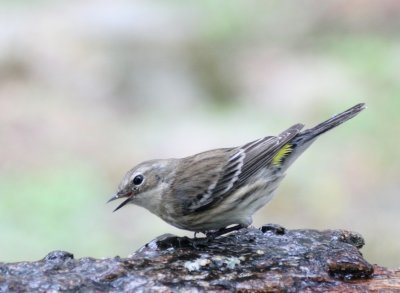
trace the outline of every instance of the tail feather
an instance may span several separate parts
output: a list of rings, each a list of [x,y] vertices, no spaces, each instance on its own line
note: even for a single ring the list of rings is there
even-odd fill
[[[364,103],[360,103],[343,112],[336,115],[312,128],[302,131],[298,135],[288,142],[291,152],[285,152],[283,158],[282,156],[278,158],[280,167],[282,171],[286,170],[315,140],[318,136],[332,129],[341,124],[354,117],[359,113],[367,107]]]
[[[345,111],[335,115],[329,119],[325,121],[310,129],[308,129],[300,133],[296,138],[306,141],[312,140],[318,136],[328,131],[345,122],[354,117],[367,107],[364,103],[360,103]]]

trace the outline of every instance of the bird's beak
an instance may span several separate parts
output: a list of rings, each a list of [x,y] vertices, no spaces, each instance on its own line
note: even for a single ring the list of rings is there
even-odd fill
[[[119,197],[118,193],[114,194],[107,202],[108,203],[115,200],[120,198],[120,195]]]
[[[122,202],[113,212],[117,211],[118,210],[130,202],[132,198],[131,196],[133,192],[125,193],[118,192],[110,198],[107,202],[108,203],[117,199],[124,198],[128,198]]]

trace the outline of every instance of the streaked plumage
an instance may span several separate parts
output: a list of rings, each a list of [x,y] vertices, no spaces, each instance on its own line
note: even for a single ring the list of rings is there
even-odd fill
[[[230,148],[215,149],[180,159],[155,160],[143,162],[132,169],[126,174],[120,185],[117,193],[110,201],[120,198],[127,198],[124,202],[118,206],[116,210],[128,203],[133,203],[146,208],[150,211],[176,227],[197,232],[201,232],[220,229],[233,224],[247,226],[251,224],[253,214],[270,200],[283,177],[286,170],[302,152],[310,146],[319,135],[335,127],[353,117],[365,108],[365,104],[359,104],[346,111],[333,117],[311,129],[302,131],[303,125],[297,124],[287,129],[277,136],[268,136],[248,143],[242,146]]]

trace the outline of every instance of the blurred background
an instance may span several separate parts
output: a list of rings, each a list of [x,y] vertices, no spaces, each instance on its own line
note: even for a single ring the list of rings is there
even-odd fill
[[[392,267],[400,265],[400,180],[400,126],[400,1],[316,1],[227,1],[222,4],[218,1],[52,1],[2,0],[0,7],[0,261],[9,262],[40,259],[52,250],[61,249],[74,253],[76,257],[99,257],[126,256],[157,236],[166,233],[193,235],[172,227],[140,207],[128,206],[112,214],[117,203],[105,204],[115,190],[126,171],[145,159],[182,157],[212,148],[236,146],[269,134],[275,134],[297,122],[312,126],[359,102],[366,102],[369,108],[351,121],[320,138],[291,168],[272,202],[256,214],[254,224],[277,223],[289,228],[348,229],[361,233],[367,242],[362,252],[370,262]]]

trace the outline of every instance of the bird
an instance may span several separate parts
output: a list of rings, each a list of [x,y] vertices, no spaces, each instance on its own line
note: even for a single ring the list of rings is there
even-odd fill
[[[364,103],[360,103],[311,128],[302,131],[304,125],[299,123],[292,126],[275,136],[267,136],[247,143],[238,147],[222,148],[205,151],[188,157],[151,160],[140,163],[127,172],[119,185],[116,193],[110,198],[108,202],[120,199],[124,199],[114,211],[118,210],[128,204],[133,204],[143,207],[168,223],[178,228],[195,232],[195,234],[201,232],[208,236],[216,237],[251,225],[253,214],[268,203],[273,197],[289,166],[321,135],[354,117],[367,107]]]

